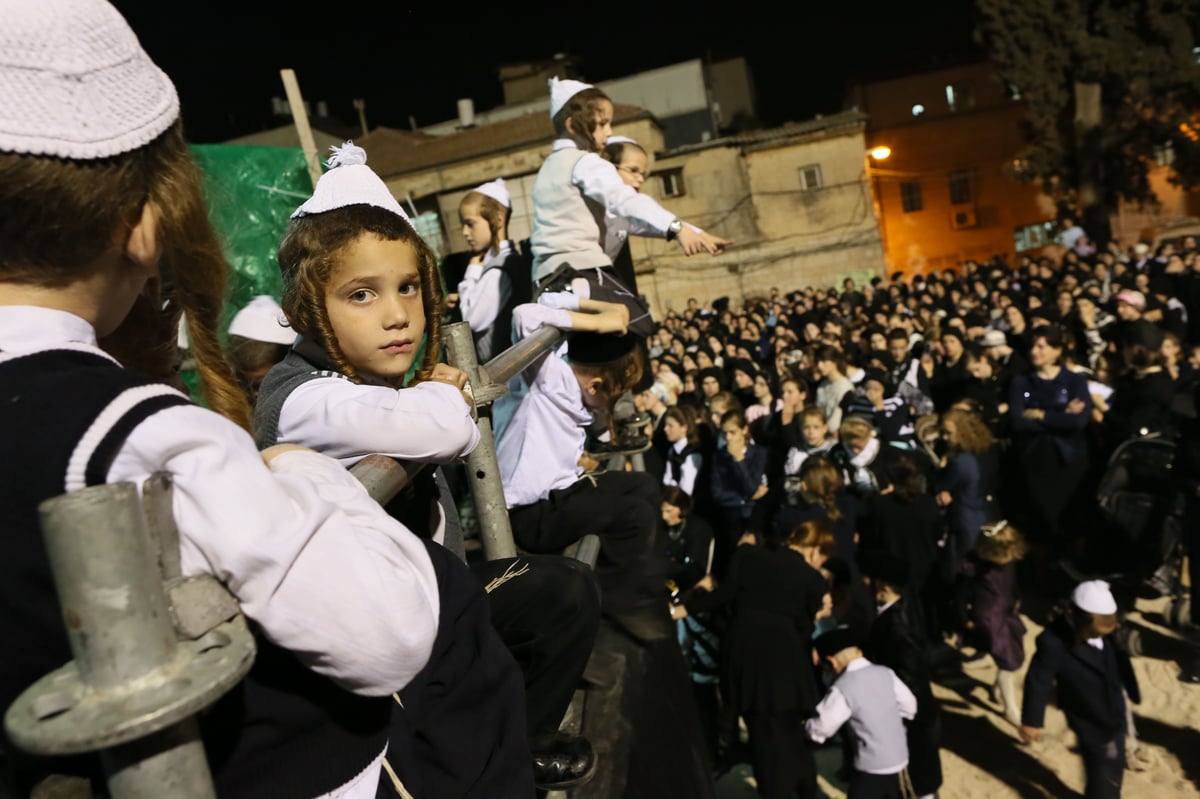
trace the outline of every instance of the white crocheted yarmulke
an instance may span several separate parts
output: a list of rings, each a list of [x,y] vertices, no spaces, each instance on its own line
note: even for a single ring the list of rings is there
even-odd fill
[[[162,134],[179,116],[179,100],[171,80],[148,58],[126,21],[114,7],[103,0],[0,0],[0,151],[83,160],[106,158],[138,149]]]
[[[364,149],[347,140],[341,147],[334,146],[330,148],[333,154],[326,163],[331,168],[320,177],[311,197],[291,214],[291,218],[322,213],[350,205],[366,204],[376,206],[395,213],[411,225],[410,219],[383,181],[366,163],[367,157]]]
[[[287,324],[287,320],[281,307],[273,297],[268,295],[257,295],[233,317],[228,332],[231,334],[258,341],[286,345],[294,344],[296,333]]]
[[[491,198],[507,208],[512,207],[510,194],[507,189],[503,178],[498,178],[494,180],[480,185],[472,190]]]
[[[590,84],[570,79],[559,79],[555,77],[551,77],[548,82],[551,97],[550,102],[550,116],[552,120],[570,99],[580,92],[594,87]]]

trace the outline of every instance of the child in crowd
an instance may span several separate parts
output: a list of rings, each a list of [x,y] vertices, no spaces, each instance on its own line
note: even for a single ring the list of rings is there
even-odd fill
[[[520,305],[514,311],[515,336],[519,341],[546,325],[569,331],[566,346],[543,355],[522,373],[529,389],[496,447],[514,537],[521,548],[534,553],[558,553],[587,533],[598,534],[601,545],[596,571],[602,590],[602,614],[635,637],[647,641],[661,640],[671,634],[664,578],[665,558],[658,534],[661,495],[659,483],[647,472],[606,471],[597,473],[585,470],[583,457],[586,432],[597,412],[611,418],[612,403],[631,389],[645,370],[644,351],[628,329],[628,309],[624,305],[588,299],[565,292],[543,293],[538,302]]]
[[[702,470],[703,456],[700,451],[700,437],[693,425],[688,413],[682,408],[673,405],[665,411],[662,427],[662,431],[667,447],[664,457],[665,465],[663,476],[663,486],[677,486],[690,496],[695,496],[697,479]]]
[[[719,564],[716,572],[722,576],[738,542],[746,532],[761,532],[752,521],[759,500],[766,496],[766,450],[751,441],[748,426],[741,411],[734,410],[723,414],[719,423],[723,441],[714,452],[711,476],[711,491],[714,504],[720,509],[721,517],[719,528],[722,540],[718,548]]]
[[[5,97],[0,132],[0,432],[7,453],[0,466],[0,605],[0,630],[12,645],[0,661],[0,706],[7,708],[31,683],[72,659],[38,522],[38,504],[63,493],[107,483],[143,483],[156,472],[170,476],[183,576],[212,575],[232,592],[257,633],[257,656],[249,675],[204,715],[201,727],[217,795],[228,797],[335,795],[352,799],[396,795],[381,778],[392,700],[427,664],[438,628],[437,574],[425,545],[382,510],[340,463],[295,445],[259,451],[249,436],[249,407],[221,353],[216,331],[225,284],[225,261],[203,199],[203,180],[185,142],[174,85],[148,58],[118,10],[102,0],[5,3],[3,38],[8,45],[0,65],[0,97]],[[12,795],[33,796],[46,772],[96,774],[95,761],[30,760],[6,739],[2,742]],[[163,383],[175,364],[179,315],[184,312],[209,411]],[[70,53],[69,68],[55,54]]]
[[[872,623],[863,652],[872,662],[890,668],[916,697],[916,714],[905,729],[910,761],[907,769],[917,797],[934,797],[943,780],[939,750],[940,714],[938,702],[932,693],[928,642],[923,632],[919,607],[906,589],[911,582],[909,567],[904,558],[881,549],[860,549],[857,558],[860,573],[870,582],[877,613]]]
[[[587,291],[587,297],[620,302],[630,307],[630,330],[644,338],[654,331],[648,307],[625,285],[617,279],[610,254],[605,251],[606,233],[600,228],[607,212],[627,224],[631,232],[657,235],[678,242],[687,256],[706,251],[716,256],[732,242],[689,227],[649,197],[623,181],[615,165],[599,155],[612,133],[613,104],[603,91],[580,81],[550,78],[550,113],[556,136],[553,149],[540,168],[533,187],[534,221],[531,239],[534,284],[543,284],[563,264],[572,267],[584,281],[582,285],[572,285],[572,291]]]
[[[441,298],[435,259],[383,182],[366,164],[363,150],[348,143],[335,152],[312,197],[294,213],[279,249],[285,312],[299,338],[295,348],[265,379],[255,413],[260,445],[287,442],[311,446],[350,466],[372,452],[409,461],[442,465],[468,455],[480,439],[463,391],[465,374],[437,360],[441,347],[438,314]],[[506,756],[520,757],[525,712],[538,785],[553,790],[582,782],[594,761],[585,740],[565,740],[555,734],[591,651],[599,613],[592,574],[577,562],[562,558],[499,559],[475,565],[473,581],[455,558],[434,546],[442,589],[443,621],[435,654],[445,654],[417,685],[404,692],[405,719],[417,729],[420,785],[433,796],[500,795],[512,790]],[[456,521],[445,480],[426,469],[388,508],[413,530],[452,545],[445,532]],[[498,751],[462,743],[494,727],[512,748]],[[522,694],[509,652],[488,633],[489,621],[521,665],[527,690]],[[469,672],[449,670],[465,666],[474,647],[485,664]],[[417,382],[404,387],[415,367]]]
[[[873,663],[865,658],[855,634],[847,627],[837,627],[815,638],[816,652],[836,677],[817,707],[815,716],[807,721],[805,727],[810,740],[819,744],[830,738],[848,721],[851,725],[856,743],[854,770],[848,790],[848,799],[898,799],[915,795],[907,773],[909,757],[904,721],[913,719],[917,710],[916,697],[890,668]]]
[[[1015,673],[1025,662],[1024,636],[1025,626],[1019,617],[1016,565],[1026,555],[1026,545],[1020,532],[1005,520],[984,525],[964,565],[964,574],[967,580],[968,628],[965,639],[982,653],[991,655],[998,670],[993,696],[1001,706],[1004,716],[1015,725],[1020,726],[1020,705],[1016,698]]]
[[[1135,704],[1140,701],[1139,685],[1128,654],[1120,645],[1115,635],[1118,625],[1118,607],[1107,583],[1100,579],[1079,583],[1072,593],[1068,611],[1050,623],[1037,639],[1035,652],[1026,675],[1020,733],[1024,742],[1037,741],[1041,736],[1046,706],[1054,693],[1070,727],[1075,734],[1086,774],[1085,797],[1101,799],[1114,799],[1120,796],[1125,764],[1125,741],[1128,724],[1126,697]]]
[[[295,332],[287,326],[283,311],[274,297],[267,295],[258,295],[236,313],[230,324],[227,340],[226,353],[239,383],[253,406],[262,381],[271,368],[285,357],[295,339]]]
[[[462,280],[457,285],[458,307],[464,320],[470,327],[474,335],[479,361],[484,363],[509,346],[511,339],[511,299],[513,295],[512,272],[519,271],[516,263],[526,258],[508,238],[508,223],[511,216],[511,198],[502,178],[481,185],[466,194],[460,202],[459,215],[464,237],[472,254]]]

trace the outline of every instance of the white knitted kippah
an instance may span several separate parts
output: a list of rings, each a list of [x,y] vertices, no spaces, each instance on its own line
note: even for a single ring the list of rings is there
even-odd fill
[[[333,154],[327,162],[330,169],[319,179],[312,196],[291,214],[291,218],[322,213],[350,205],[364,204],[376,206],[395,213],[411,225],[410,219],[383,181],[366,163],[367,157],[364,149],[347,140],[341,147],[334,146],[330,148]]]
[[[550,116],[552,120],[568,101],[578,93],[587,89],[594,88],[591,84],[569,79],[562,80],[552,76],[549,80],[549,86],[551,98],[550,103]]]
[[[166,130],[179,116],[179,100],[170,79],[150,60],[125,20],[113,6],[103,0],[0,0],[0,151],[86,160],[118,156],[146,145]]]
[[[472,190],[491,198],[507,208],[511,208],[511,198],[502,177],[497,179],[480,185]]]
[[[296,333],[287,324],[287,320],[278,302],[271,295],[257,295],[235,315],[228,330],[229,334],[264,342],[286,345],[294,344]]]
[[[1093,580],[1080,583],[1073,591],[1072,600],[1075,605],[1084,611],[1097,614],[1114,614],[1118,613],[1118,607],[1112,594],[1108,582],[1101,580]]]
[[[612,135],[606,140],[606,144],[631,144],[640,147],[641,145],[635,140],[629,137],[621,135]]]

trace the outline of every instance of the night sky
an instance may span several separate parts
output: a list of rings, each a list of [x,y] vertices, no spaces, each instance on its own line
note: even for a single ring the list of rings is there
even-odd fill
[[[279,69],[294,68],[307,101],[327,100],[331,113],[354,125],[358,120],[351,99],[364,97],[369,125],[407,128],[411,114],[420,126],[455,118],[458,97],[471,97],[480,112],[503,103],[496,69],[501,64],[544,59],[562,51],[580,57],[585,80],[601,81],[698,57],[717,60],[744,55],[753,71],[761,120],[769,126],[841,110],[849,80],[954,61],[977,53],[971,39],[972,7],[969,0],[890,4],[876,11],[866,4],[837,2],[823,4],[741,3],[720,16],[702,16],[707,5],[651,2],[603,5],[511,3],[503,14],[485,14],[475,4],[376,2],[323,4],[304,14],[300,3],[275,0],[222,0],[189,6],[160,0],[115,0],[154,60],[172,77],[180,91],[187,137],[195,143],[217,142],[282,124],[271,115],[270,97],[284,95]]]

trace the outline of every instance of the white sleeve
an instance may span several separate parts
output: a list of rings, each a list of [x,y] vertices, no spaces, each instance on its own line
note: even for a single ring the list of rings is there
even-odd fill
[[[677,216],[666,210],[650,196],[636,191],[621,180],[614,165],[594,153],[585,153],[578,161],[572,172],[572,181],[587,197],[600,204],[609,212],[628,220],[631,232],[641,235],[649,233],[665,236],[668,228]]]
[[[519,304],[514,310],[513,319],[514,341],[520,341],[545,326],[551,326],[563,330],[571,330],[572,322],[569,311],[562,307],[554,307],[559,304],[551,294],[543,294],[538,303]],[[546,380],[550,379],[544,366],[548,357],[556,357],[557,350],[552,350],[531,362],[521,374],[529,387],[539,384],[543,391],[549,390]],[[577,309],[579,297],[563,292],[564,302],[568,304],[573,301]],[[560,348],[565,345],[560,343]]]
[[[165,471],[174,479],[173,512],[180,533],[183,575],[210,574],[221,580],[238,599],[244,612],[272,642],[293,652],[304,665],[360,695],[385,695],[404,687],[427,662],[437,630],[439,603],[437,581],[425,544],[385,512],[337,461],[311,451],[284,452],[265,467],[250,435],[224,418],[196,406],[182,406],[155,413],[132,432],[110,468],[107,480],[143,482],[152,472]]]
[[[511,296],[511,281],[502,268],[494,268],[484,271],[480,265],[474,264],[467,268],[464,278],[458,285],[459,305],[463,319],[474,332],[485,331],[493,326],[500,312]]]
[[[403,389],[359,384],[337,377],[308,380],[290,393],[280,410],[277,442],[296,444],[311,448],[350,465],[367,454],[379,453],[400,459],[419,462],[448,463],[468,455],[478,443],[480,434],[461,392],[449,384],[430,381]]]
[[[851,710],[843,695],[836,686],[831,686],[825,696],[816,707],[816,716],[808,719],[805,724],[806,732],[812,741],[819,744],[832,737],[851,716]]]
[[[893,687],[895,694],[899,711],[902,717],[908,721],[915,717],[917,710],[917,703],[914,695],[908,687],[893,672],[892,677]]]

